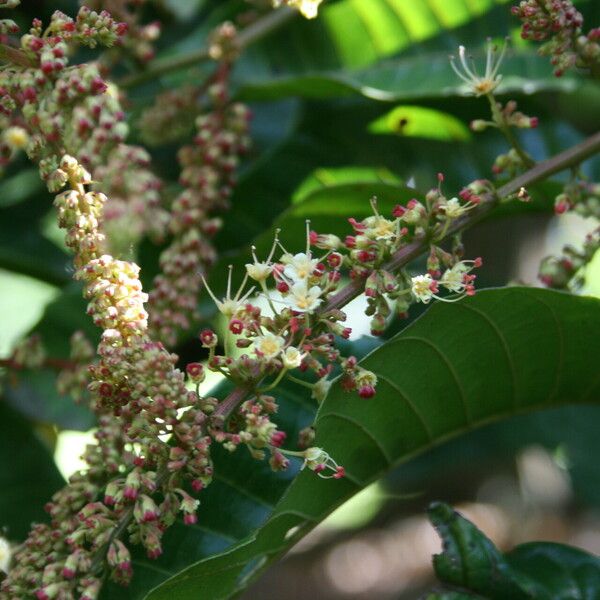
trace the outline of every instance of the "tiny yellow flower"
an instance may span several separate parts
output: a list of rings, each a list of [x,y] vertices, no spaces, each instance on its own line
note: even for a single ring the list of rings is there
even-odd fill
[[[255,350],[267,360],[275,358],[280,354],[285,343],[284,337],[274,335],[273,333],[268,333],[262,336],[258,336],[255,340]]]
[[[25,148],[29,142],[29,134],[24,128],[16,126],[7,128],[4,132],[3,137],[4,142],[13,150],[21,150]]]

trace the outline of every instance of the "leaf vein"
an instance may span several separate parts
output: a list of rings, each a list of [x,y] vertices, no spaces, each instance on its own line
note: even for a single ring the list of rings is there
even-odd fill
[[[481,316],[484,321],[488,323],[496,335],[505,354],[511,375],[511,384],[513,393],[512,404],[514,412],[519,408],[519,404],[517,394],[517,382],[516,369],[512,355],[505,337],[501,330],[488,314],[481,310],[464,303],[457,303],[455,306],[468,310]]]
[[[334,417],[346,421],[359,429],[371,440],[373,444],[378,450],[385,460],[388,466],[392,464],[392,460],[385,449],[370,431],[362,424],[351,417],[335,412],[324,414],[319,420],[320,421],[329,417]]]
[[[470,426],[472,423],[472,417],[469,409],[465,390],[453,365],[445,352],[441,350],[438,346],[431,341],[421,337],[415,336],[409,336],[405,337],[401,337],[394,341],[394,343],[408,340],[421,342],[422,343],[433,349],[445,365],[453,378],[460,395],[466,420]]]
[[[564,356],[565,352],[564,343],[564,332],[559,318],[552,306],[542,299],[533,294],[525,292],[527,296],[536,300],[541,304],[546,307],[551,314],[556,327],[558,337],[560,342],[559,347],[559,358],[556,370],[556,376],[553,390],[547,400],[549,404],[553,402],[558,395],[560,384],[564,369]]]
[[[415,415],[421,424],[430,442],[434,439],[433,433],[424,417],[418,410],[415,404],[402,391],[395,382],[379,372],[375,372],[377,377],[383,381],[384,381],[397,392],[400,397],[409,407]]]

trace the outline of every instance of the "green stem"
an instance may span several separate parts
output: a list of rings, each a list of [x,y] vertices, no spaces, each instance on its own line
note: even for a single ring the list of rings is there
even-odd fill
[[[311,383],[300,379],[295,377],[296,376],[288,375],[288,379],[293,382],[307,388],[312,390],[314,388],[314,384]]]
[[[257,394],[261,394],[269,391],[277,386],[281,381],[289,369],[282,368],[275,380],[263,388],[255,390]]]
[[[536,163],[527,153],[523,148],[511,128],[506,122],[504,117],[493,95],[489,92],[486,96],[490,104],[494,122],[512,147],[515,150],[525,167],[530,168],[534,167]]]
[[[133,87],[160,77],[165,74],[180,70],[211,60],[207,46],[181,56],[168,57],[153,61],[150,67],[146,70],[123,77],[118,83],[121,88],[128,88]],[[296,16],[297,11],[286,7],[268,13],[241,31],[237,37],[238,48],[241,50],[262,39]]]

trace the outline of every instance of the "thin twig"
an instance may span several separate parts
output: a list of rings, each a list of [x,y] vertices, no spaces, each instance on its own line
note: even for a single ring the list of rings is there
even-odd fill
[[[147,70],[126,76],[117,82],[121,88],[129,88],[157,78],[165,74],[184,69],[206,61],[211,60],[207,46],[182,56],[170,57],[154,61]],[[279,27],[293,18],[298,12],[286,7],[270,12],[242,30],[237,37],[237,47],[241,50],[262,39]]]

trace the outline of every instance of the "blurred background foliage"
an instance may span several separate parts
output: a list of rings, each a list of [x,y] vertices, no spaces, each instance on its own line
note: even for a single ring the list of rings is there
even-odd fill
[[[227,264],[244,264],[251,243],[264,250],[270,243],[272,226],[282,227],[284,243],[303,246],[305,218],[310,217],[315,228],[344,234],[348,213],[360,218],[368,213],[368,197],[378,195],[382,209],[420,194],[436,184],[436,173],[443,172],[449,194],[475,178],[490,177],[493,158],[507,148],[498,132],[470,133],[469,120],[488,117],[486,99],[465,98],[447,58],[462,43],[477,57],[487,37],[512,39],[499,95],[511,94],[525,113],[540,117],[540,127],[522,134],[524,146],[536,159],[552,155],[597,130],[600,123],[600,89],[573,74],[554,79],[549,63],[518,37],[518,22],[510,16],[509,3],[496,0],[335,0],[324,3],[319,20],[309,22],[294,18],[244,52],[234,71],[234,95],[252,107],[254,148],[242,167],[231,210],[217,239],[221,259],[210,280],[220,289]],[[413,597],[432,575],[426,559],[432,552],[430,528],[418,517],[432,498],[467,505],[502,546],[533,538],[566,540],[600,552],[600,472],[598,468],[598,407],[560,409],[517,418],[465,435],[404,465],[342,507],[249,591],[246,598],[370,598]],[[41,334],[52,357],[67,357],[69,336],[79,328],[98,338],[87,318],[79,287],[71,282],[72,267],[53,220],[52,199],[24,156],[9,168],[0,183],[0,357],[8,355],[14,342],[33,329]],[[52,372],[22,373],[4,383],[0,405],[0,521],[10,539],[22,539],[30,521],[42,518],[43,501],[61,484],[61,474],[65,476],[78,464],[73,459],[92,424],[90,413],[55,392]],[[535,202],[499,210],[464,238],[470,255],[483,255],[482,286],[498,286],[515,279],[534,284],[538,259],[566,242],[580,239],[587,226],[577,218],[556,220],[552,214],[553,182],[531,190]],[[236,472],[210,486],[202,508],[207,522],[225,523],[221,531],[205,531],[201,540],[189,538],[196,558],[223,549],[262,523],[294,474],[280,475],[276,487],[259,464],[235,467],[257,472],[244,490],[235,488]],[[211,28],[225,19],[242,21],[250,6],[243,0],[157,0],[147,5],[148,20],[159,19],[165,24],[156,55],[159,60],[201,49]],[[128,88],[133,143],[144,143],[138,116],[158,92],[204,78],[206,64],[152,78]],[[172,192],[177,190],[178,165],[173,156],[186,137],[150,148],[154,167]],[[309,423],[317,406],[291,392],[279,418],[292,433]],[[24,29],[34,16],[47,18],[55,8],[73,15],[76,1],[37,1],[18,8],[16,19]],[[135,251],[147,288],[156,272],[159,249],[146,239]],[[175,532],[165,553],[175,561],[185,559],[187,532]],[[589,27],[600,25],[600,2],[593,0],[577,3]],[[178,349],[183,363],[203,357],[191,331]],[[595,260],[586,292],[600,294],[600,261]],[[378,343],[367,338],[352,340],[352,352],[364,354]],[[600,179],[598,160],[587,163],[586,174]],[[124,64],[114,78],[127,78],[138,67]],[[267,501],[248,500],[248,488]],[[393,322],[389,335],[406,325]],[[121,597],[138,597],[134,588]],[[211,309],[200,299],[205,315]]]

